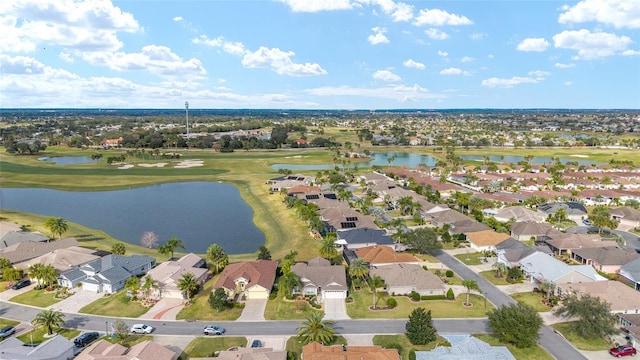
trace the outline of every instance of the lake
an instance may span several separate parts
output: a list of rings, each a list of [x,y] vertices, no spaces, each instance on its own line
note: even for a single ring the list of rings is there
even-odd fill
[[[158,236],[160,245],[175,236],[181,239],[188,252],[205,253],[207,248],[213,243],[220,245],[230,254],[235,254],[255,252],[265,241],[265,235],[253,224],[253,210],[241,197],[237,188],[229,184],[205,182],[184,182],[157,185],[139,188],[111,191],[85,192],[61,191],[38,188],[0,188],[0,204],[2,208],[65,218],[70,221],[92,228],[101,230],[113,237],[127,243],[139,245],[141,236],[147,231],[152,231]]]
[[[366,162],[356,163],[352,163],[360,167],[383,166],[406,166],[414,168],[421,164],[425,164],[427,166],[434,166],[437,160],[429,155],[424,155],[413,153],[381,152],[383,153],[374,153],[370,154],[371,160]],[[293,171],[306,170],[327,170],[332,169],[336,166],[332,164],[274,164],[270,167],[275,170],[288,169]],[[388,159],[393,157],[391,164],[389,163]]]
[[[513,163],[515,164],[522,161],[526,161],[524,156],[507,155],[503,156],[497,155],[488,156],[489,160],[493,162],[508,163]],[[601,164],[601,162],[593,161],[578,157],[571,157],[569,158],[559,158],[560,162],[564,164],[568,162],[575,162],[581,165]],[[552,163],[554,160],[550,157],[534,157],[531,162],[531,164],[539,164],[539,165]],[[475,155],[464,155],[460,157],[464,160],[469,160],[484,161],[483,156]]]
[[[56,165],[73,165],[89,163],[101,161],[101,159],[94,160],[89,157],[83,156],[60,156],[58,157],[47,157],[37,158],[41,161],[52,162]]]

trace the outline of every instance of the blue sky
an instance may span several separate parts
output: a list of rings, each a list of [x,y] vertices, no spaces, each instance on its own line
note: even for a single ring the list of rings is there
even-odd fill
[[[3,0],[0,4],[0,102],[1,108],[87,108],[182,108],[187,100],[193,108],[405,109],[494,108],[640,108],[640,0],[525,1],[477,0],[456,1],[334,0],[186,0],[123,0]]]

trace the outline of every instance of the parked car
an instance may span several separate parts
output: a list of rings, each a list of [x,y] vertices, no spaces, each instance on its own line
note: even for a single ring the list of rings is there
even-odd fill
[[[153,327],[145,324],[135,324],[131,327],[130,332],[134,334],[150,334],[154,329]]]
[[[584,225],[590,226],[591,225],[592,225],[591,221],[588,219],[584,219],[583,221]]]
[[[75,346],[78,347],[83,347],[89,344],[99,338],[100,336],[98,332],[86,332],[77,337],[74,341]]]
[[[619,357],[617,358],[624,356],[634,356],[637,354],[637,350],[633,347],[629,345],[620,345],[620,346],[613,348],[610,349],[609,352],[612,356]]]
[[[28,279],[23,279],[25,280],[21,280],[15,284],[11,287],[13,290],[17,290],[25,287],[31,285],[31,281]]]
[[[7,326],[1,329],[0,330],[0,339],[3,339],[15,333],[16,331],[15,327],[11,326]]]
[[[263,346],[261,341],[257,339],[253,340],[253,341],[251,345],[251,348],[259,348]]]
[[[212,325],[208,325],[204,327],[203,332],[206,335],[222,335],[226,331],[224,328]]]

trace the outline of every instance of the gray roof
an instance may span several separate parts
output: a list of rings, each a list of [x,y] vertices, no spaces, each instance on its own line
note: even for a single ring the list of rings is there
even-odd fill
[[[440,346],[430,351],[415,351],[416,360],[493,360],[497,359],[512,360],[516,359],[505,346],[492,346],[470,335],[442,335],[451,343],[450,347],[444,346]]]
[[[66,238],[64,239],[47,242],[33,242],[31,241],[18,243],[6,248],[0,249],[0,257],[6,258],[13,264],[23,262],[51,252],[57,249],[66,248],[79,245],[75,238]]]
[[[70,353],[67,355],[73,355],[74,344],[71,341],[60,335],[57,335],[43,342],[35,347],[25,346],[25,344],[16,337],[9,337],[0,343],[0,348],[2,352],[1,359],[22,360],[30,360],[28,359],[40,360],[57,359],[61,357],[66,353]]]
[[[119,266],[115,266],[100,272],[99,276],[105,279],[101,282],[113,283],[117,283],[127,279],[133,275],[123,268]]]
[[[377,275],[381,277],[389,287],[396,286],[415,286],[417,290],[441,290],[445,288],[444,284],[440,278],[429,271],[424,269],[419,265],[402,263],[404,264],[394,264],[379,266],[375,266],[370,269],[370,274],[373,276]]]
[[[344,240],[347,244],[364,243],[375,243],[381,245],[388,245],[393,244],[392,238],[387,235],[385,230],[369,228],[355,228],[357,229],[346,230],[337,232],[338,240]]]
[[[153,258],[141,255],[135,255],[127,256],[111,254],[87,263],[87,264],[82,265],[82,268],[91,269],[96,272],[100,272],[113,267],[119,267],[123,268],[127,271],[132,272],[132,271],[155,261]]]
[[[620,274],[631,280],[637,282],[635,283],[640,283],[640,259],[636,259],[636,260],[630,262],[624,265],[620,268]]]
[[[451,228],[450,233],[457,234],[464,234],[474,232],[488,230],[492,228],[484,224],[474,220],[468,219],[464,219],[466,220],[457,221],[451,224],[452,230]]]
[[[574,215],[585,215],[588,213],[586,208],[581,203],[577,202],[551,202],[553,203],[548,203],[538,206],[538,210],[543,212],[547,214],[555,214],[559,209],[564,209],[567,216]]]
[[[26,242],[44,242],[49,241],[48,237],[38,232],[16,231],[10,231],[1,236],[0,237],[0,248],[6,248],[19,243]]]
[[[526,273],[531,275],[538,279],[542,279],[553,282],[574,271],[592,279],[594,281],[607,280],[599,275],[597,273],[590,265],[569,265],[549,255],[540,252],[536,252],[521,260],[521,267]]]
[[[553,229],[552,225],[548,223],[521,222],[517,222],[512,224],[511,231],[512,234],[523,235],[546,235],[549,231]]]
[[[594,261],[601,265],[623,265],[639,258],[640,258],[640,254],[634,251],[615,247],[599,247],[597,248],[587,248],[573,249],[571,254],[575,254],[585,259],[589,259]]]
[[[497,218],[504,218],[509,219],[514,218],[518,221],[541,222],[545,221],[545,216],[540,213],[524,207],[522,206],[512,206],[510,207],[506,207],[498,210],[495,216]]]
[[[347,290],[346,269],[341,265],[326,266],[324,263],[311,260],[308,264],[302,263],[298,263],[291,267],[291,269],[300,279],[303,285],[312,284],[317,287],[321,287],[327,289],[330,287],[333,290]]]
[[[628,220],[640,220],[640,210],[637,210],[633,208],[625,206],[626,207],[622,207],[610,210],[610,214],[613,216],[619,217]]]

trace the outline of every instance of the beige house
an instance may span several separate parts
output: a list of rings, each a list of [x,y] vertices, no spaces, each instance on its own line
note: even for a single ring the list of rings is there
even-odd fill
[[[300,279],[302,288],[297,290],[297,293],[305,295],[317,296],[318,302],[324,302],[325,299],[346,299],[348,290],[346,275],[346,270],[344,266],[340,265],[333,265],[327,260],[321,257],[317,257],[306,263],[296,263],[291,269]]]
[[[276,274],[277,262],[266,260],[256,260],[230,264],[225,267],[213,289],[223,288],[227,294],[228,298],[238,302],[247,299],[268,299],[269,295],[274,283]]]
[[[617,281],[610,281],[588,282],[564,284],[558,286],[563,293],[573,293],[578,295],[589,294],[592,296],[597,297],[610,304],[612,313],[629,314],[640,314],[640,292]]]
[[[637,210],[630,207],[621,207],[614,209],[610,210],[610,214],[612,218],[618,221],[620,227],[633,228],[640,228],[640,210]]]
[[[195,279],[202,285],[206,281],[208,273],[206,266],[206,261],[197,255],[190,253],[174,261],[167,261],[160,264],[147,273],[158,285],[161,297],[168,298],[174,298],[183,299],[185,294],[178,288],[178,284],[181,278],[187,273],[193,274]]]
[[[417,292],[421,295],[425,296],[436,295],[445,295],[446,289],[441,279],[429,271],[424,269],[420,266],[415,264],[392,264],[383,266],[375,266],[370,269],[370,276],[379,276],[385,281],[387,293],[392,295],[409,294],[413,291]]]
[[[470,248],[474,249],[478,251],[494,251],[496,246],[510,238],[511,238],[509,234],[503,233],[499,233],[491,229],[492,230],[486,230],[474,232],[467,233],[466,236],[470,246]]]
[[[573,249],[571,252],[571,258],[576,261],[582,264],[592,265],[596,271],[612,274],[620,272],[620,268],[624,265],[630,262],[640,258],[640,254],[632,250],[617,248],[619,247],[593,247],[591,248],[587,248]]]
[[[326,346],[316,342],[312,342],[302,347],[302,359],[307,360],[399,360],[401,359],[397,349],[385,349],[379,346],[354,346],[340,345]]]
[[[45,265],[51,265],[57,270],[61,272],[69,270],[71,268],[76,267],[99,258],[99,256],[93,254],[97,251],[92,249],[84,248],[77,246],[67,247],[69,248],[56,249],[48,253],[18,264],[14,267],[26,270],[31,266],[37,263]]]
[[[200,358],[200,360],[210,359],[211,360],[281,360],[287,360],[287,351],[283,350],[275,350],[272,348],[266,348],[262,347],[258,348],[249,348],[239,347],[235,349],[224,351],[220,351],[216,357],[212,358]]]
[[[149,340],[143,341],[129,348],[123,346],[119,344],[113,344],[104,340],[99,340],[88,347],[75,357],[76,360],[176,360],[179,354],[168,348],[160,345]]]

